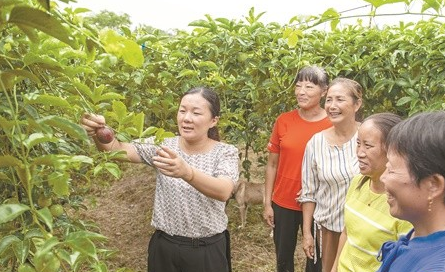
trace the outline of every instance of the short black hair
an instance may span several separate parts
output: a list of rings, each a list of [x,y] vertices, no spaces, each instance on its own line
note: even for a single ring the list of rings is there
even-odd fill
[[[391,130],[387,140],[387,149],[405,158],[410,172],[415,178],[418,185],[422,179],[435,174],[439,174],[445,177],[445,111],[435,111],[429,112],[419,113],[408,118],[397,125]]]

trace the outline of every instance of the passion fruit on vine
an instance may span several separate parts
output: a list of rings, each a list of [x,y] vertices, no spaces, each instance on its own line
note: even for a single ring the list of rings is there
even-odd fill
[[[114,133],[112,129],[108,127],[104,126],[106,127],[103,127],[96,129],[96,135],[99,142],[103,144],[107,144],[112,142],[114,138]]]
[[[58,217],[62,215],[64,213],[64,209],[62,205],[58,204],[54,204],[49,207],[49,209],[51,213],[54,217]]]
[[[48,206],[52,205],[52,199],[50,197],[46,197],[43,193],[38,196],[37,203],[40,207],[44,208],[45,207],[50,207]]]

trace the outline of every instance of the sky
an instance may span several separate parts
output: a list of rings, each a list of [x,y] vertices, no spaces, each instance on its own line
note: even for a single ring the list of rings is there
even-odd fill
[[[255,14],[266,12],[259,20],[265,23],[273,22],[277,22],[281,24],[287,24],[291,18],[297,15],[320,15],[329,8],[334,8],[337,12],[341,12],[345,15],[366,14],[370,13],[370,7],[368,3],[362,0],[309,0],[307,1],[297,0],[183,0],[77,0],[77,3],[70,3],[70,7],[85,7],[96,13],[105,10],[111,11],[119,15],[126,13],[130,16],[133,26],[143,24],[164,30],[177,29],[189,30],[188,24],[193,21],[200,19],[206,19],[205,14],[209,14],[213,18],[242,19],[247,16],[251,7],[255,8]],[[401,20],[406,21],[420,19],[419,17],[399,16],[387,16],[383,17],[378,17],[374,22],[378,25],[399,23],[397,22]],[[382,6],[376,11],[379,13],[399,13],[405,11],[405,4],[390,4],[392,5]],[[414,6],[415,11],[419,12],[421,9]],[[348,22],[353,23],[358,19],[353,19]]]

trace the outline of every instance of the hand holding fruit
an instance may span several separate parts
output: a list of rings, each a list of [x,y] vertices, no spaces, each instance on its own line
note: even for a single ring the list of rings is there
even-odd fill
[[[106,126],[104,127],[103,127],[96,129],[96,136],[100,143],[101,142],[103,144],[107,144],[112,142],[114,139],[114,133],[112,129]]]
[[[89,136],[92,137],[96,136],[98,141],[103,144],[107,144],[112,142],[114,139],[114,133],[112,129],[107,126],[106,125],[104,116],[87,113],[82,116],[81,120],[81,124],[84,128]]]

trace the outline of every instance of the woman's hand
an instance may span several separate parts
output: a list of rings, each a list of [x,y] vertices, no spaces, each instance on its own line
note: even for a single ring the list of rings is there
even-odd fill
[[[158,170],[161,173],[167,176],[178,178],[180,178],[187,182],[197,190],[206,196],[210,198],[224,202],[228,200],[233,191],[234,185],[231,179],[225,176],[214,177],[192,167],[172,150],[162,145],[161,148],[156,151],[157,155],[152,157],[153,164]]]
[[[275,226],[274,223],[274,212],[271,206],[270,205],[268,206],[265,205],[263,213],[263,217],[266,222],[269,226],[273,228]]]
[[[314,239],[312,235],[303,235],[303,249],[305,253],[308,258],[313,259],[314,257]]]
[[[92,137],[96,136],[96,131],[98,128],[102,128],[106,126],[105,118],[103,116],[90,113],[85,113],[81,118],[80,123],[82,126],[86,131],[88,135],[88,136]]]
[[[154,166],[158,168],[161,173],[168,176],[177,178],[181,178],[186,181],[190,183],[193,179],[193,171],[192,167],[188,164],[179,156],[172,150],[164,146],[160,146],[162,147],[156,151],[157,155],[153,157],[153,162]]]

